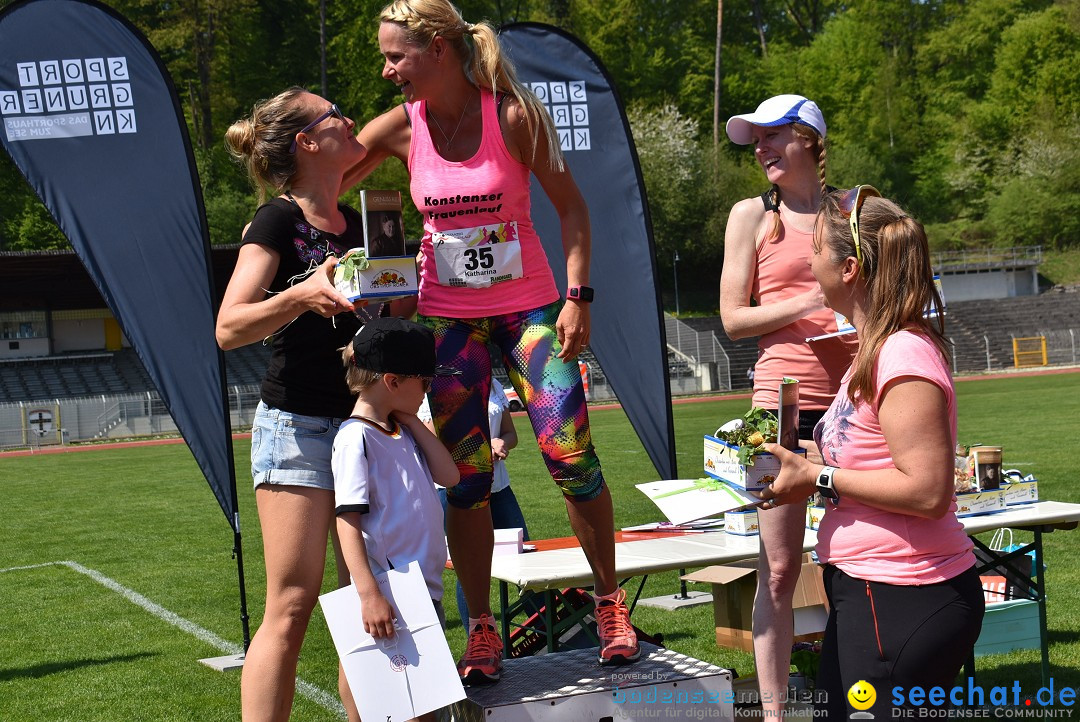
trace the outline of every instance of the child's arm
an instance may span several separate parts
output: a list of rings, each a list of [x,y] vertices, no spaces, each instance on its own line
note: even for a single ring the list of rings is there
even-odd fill
[[[437,484],[446,488],[456,486],[460,479],[460,474],[456,465],[449,452],[442,443],[415,415],[394,411],[392,416],[402,425],[409,429],[422,451],[433,480]]]
[[[336,525],[343,555],[362,604],[362,619],[365,630],[375,638],[394,637],[394,615],[393,608],[380,590],[369,565],[361,525],[362,514],[358,512],[346,512],[337,517]]]
[[[491,439],[492,452],[494,458],[504,460],[508,457],[509,451],[516,447],[518,443],[518,436],[509,410],[504,409],[501,416],[499,434]]]

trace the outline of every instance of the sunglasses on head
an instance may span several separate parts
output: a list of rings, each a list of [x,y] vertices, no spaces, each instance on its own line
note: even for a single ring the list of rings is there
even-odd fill
[[[323,121],[332,116],[336,117],[340,120],[344,121],[344,116],[335,102],[327,111],[319,116],[295,134],[305,133],[315,127]],[[297,143],[295,135],[290,148],[290,153],[295,153],[297,148]]]
[[[855,248],[857,261],[861,269],[862,263],[862,257],[859,230],[858,214],[865,199],[872,196],[881,197],[880,191],[869,185],[859,185],[843,192],[838,203],[838,208],[843,215],[849,219],[850,228]]]

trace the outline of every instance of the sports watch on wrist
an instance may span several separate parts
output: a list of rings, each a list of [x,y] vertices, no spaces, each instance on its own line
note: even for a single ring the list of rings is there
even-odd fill
[[[838,503],[840,497],[833,485],[833,476],[837,469],[830,466],[824,466],[817,478],[816,485],[816,489],[821,496],[832,501],[834,505]]]
[[[567,293],[567,299],[590,303],[594,300],[594,289],[590,287],[582,285],[579,285],[568,288]]]

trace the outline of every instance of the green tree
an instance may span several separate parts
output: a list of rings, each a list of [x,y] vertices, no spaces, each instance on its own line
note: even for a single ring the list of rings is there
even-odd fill
[[[722,118],[749,111],[771,94],[798,92],[820,103],[829,127],[828,181],[839,186],[871,181],[926,223],[936,246],[1037,243],[1058,247],[1078,244],[1074,199],[1080,195],[1072,151],[1080,109],[1080,0],[925,0],[884,3],[877,0],[726,0],[723,5],[722,68],[719,109]],[[680,251],[680,273],[716,274],[727,211],[736,199],[761,192],[765,184],[750,154],[725,142],[712,149],[713,72],[718,2],[706,0],[460,0],[465,18],[502,23],[525,19],[557,24],[584,40],[608,68],[625,103],[634,109],[633,123],[646,179],[663,273],[670,276],[669,255]],[[213,242],[235,242],[254,205],[254,193],[222,149],[223,130],[260,100],[294,84],[320,90],[319,0],[190,0],[180,3],[155,0],[109,0],[158,48],[176,84],[196,153]],[[380,77],[377,15],[387,0],[341,0],[327,3],[328,96],[360,124],[402,101],[395,87]],[[63,246],[62,236],[6,158],[0,165],[0,249]],[[377,170],[364,186],[407,189],[407,172],[393,161]],[[673,128],[674,138],[662,138],[657,127]]]
[[[1075,142],[1080,129],[1080,115],[1075,115],[1067,122],[1055,122],[1029,131],[1010,145],[988,205],[987,224],[997,244],[1003,246],[1041,245],[1051,248],[1061,248],[1075,244],[1080,237],[1080,150]]]
[[[918,49],[916,65],[920,97],[925,100],[921,123],[924,142],[921,154],[912,162],[914,178],[912,193],[916,212],[942,232],[931,234],[931,241],[952,246],[986,243],[989,230],[981,221],[987,213],[993,179],[998,173],[997,162],[1008,142],[1007,116],[1019,110],[1015,107],[996,107],[1000,101],[984,102],[990,92],[1006,34],[1019,20],[1041,12],[1051,4],[1046,0],[977,0],[962,4],[952,21],[928,32]]]
[[[695,307],[716,308],[723,237],[729,208],[742,198],[760,193],[766,187],[757,164],[735,162],[727,153],[714,148],[710,138],[701,138],[698,121],[684,115],[671,104],[656,109],[637,103],[629,108],[628,115],[642,170],[653,229],[657,263],[662,285],[673,295],[673,259],[677,253],[680,259],[679,273],[684,282],[681,289]]]

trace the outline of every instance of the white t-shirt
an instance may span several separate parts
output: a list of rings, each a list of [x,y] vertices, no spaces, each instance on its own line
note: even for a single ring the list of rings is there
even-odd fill
[[[403,569],[412,561],[419,562],[432,599],[440,601],[443,595],[442,574],[447,557],[443,533],[443,513],[430,472],[418,444],[406,428],[396,425],[396,433],[392,434],[371,423],[352,417],[342,424],[334,440],[332,460],[337,515],[357,510],[363,514],[361,524],[369,561],[373,572],[387,571],[392,568]]]
[[[489,434],[494,438],[500,435],[503,414],[509,410],[509,401],[499,381],[493,377],[491,381],[491,385],[488,402]],[[511,484],[505,461],[498,459],[493,459],[493,481],[490,493],[495,493],[506,489]],[[417,413],[418,418],[423,422],[431,422],[432,417],[427,397],[426,395]]]

